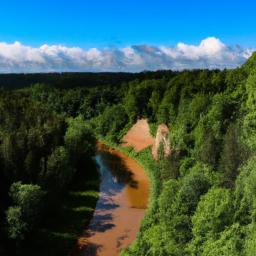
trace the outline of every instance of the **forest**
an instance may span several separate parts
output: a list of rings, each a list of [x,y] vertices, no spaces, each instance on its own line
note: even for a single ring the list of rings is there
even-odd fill
[[[0,255],[33,255],[40,245],[34,242],[39,240],[45,243],[57,242],[60,238],[68,240],[66,232],[62,232],[57,239],[52,226],[57,219],[62,226],[59,210],[68,203],[69,191],[77,185],[82,176],[87,183],[82,185],[84,190],[97,189],[97,171],[91,157],[95,154],[95,142],[100,139],[119,145],[125,132],[140,118],[147,118],[154,136],[156,125],[166,123],[170,130],[169,139],[171,147],[171,155],[165,158],[160,146],[158,159],[154,161],[148,149],[134,155],[138,160],[142,161],[151,174],[151,195],[149,207],[136,240],[122,255],[146,256],[254,256],[256,249],[256,115],[256,52],[250,59],[239,68],[228,70],[197,70],[145,72],[137,74],[94,74],[89,76],[85,74],[11,75],[0,75],[0,167]],[[65,255],[56,249],[55,253],[41,251],[42,255]]]

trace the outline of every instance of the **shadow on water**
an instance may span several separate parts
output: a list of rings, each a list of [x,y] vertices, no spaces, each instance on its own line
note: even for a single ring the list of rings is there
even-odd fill
[[[112,223],[111,222],[113,218],[112,219],[112,214],[102,214],[104,215],[97,214],[99,215],[95,215],[94,218],[93,222],[90,226],[90,229],[87,231],[89,231],[88,235],[89,237],[91,232],[104,232],[116,226]]]
[[[104,202],[103,198],[101,201],[100,199],[97,205],[97,209],[100,209],[111,210],[116,208],[120,206],[119,205],[114,203],[110,203],[105,200],[105,202]]]
[[[111,223],[112,217],[111,210],[119,207],[119,205],[112,202],[110,198],[121,192],[126,185],[136,188],[138,183],[133,179],[133,173],[127,167],[122,159],[108,150],[100,149],[95,157],[101,177],[101,182],[100,189],[101,195],[97,203],[94,216],[89,226],[85,236],[89,235],[93,232],[104,232],[116,226]]]
[[[100,251],[102,247],[103,246],[92,243],[87,243],[86,247],[83,251],[83,254],[80,255],[82,256],[82,255],[86,256],[84,255],[89,256],[96,256],[99,250]]]
[[[62,196],[58,205],[52,209],[49,209],[49,213],[47,215],[47,225],[42,222],[42,228],[38,228],[36,236],[30,238],[28,243],[24,245],[24,251],[20,252],[20,255],[33,256],[35,255],[40,256],[49,256],[68,255],[71,247],[73,247],[77,240],[77,236],[82,232],[83,227],[89,225],[90,221],[93,216],[95,207],[98,200],[98,194],[100,182],[95,162],[96,161],[88,160],[83,168],[74,179],[72,184],[66,194]],[[2,256],[1,251],[0,249],[0,255]]]
[[[121,206],[115,198],[115,197],[119,195],[125,187],[129,186],[135,189],[139,188],[138,183],[134,178],[134,175],[125,162],[118,154],[107,147],[101,145],[98,149],[95,158],[101,179],[100,188],[100,196],[95,209],[93,218],[81,238],[79,238],[76,249],[71,255],[80,255],[95,256],[103,250],[102,245],[96,244],[101,241],[97,241],[94,243],[89,239],[93,236],[100,233],[105,233],[113,229],[116,225],[112,211]],[[126,232],[118,237],[116,241],[116,248],[119,248],[124,240],[128,237],[129,229]]]
[[[111,174],[114,180],[114,182],[119,184],[123,186],[128,185],[134,188],[137,188],[138,184],[133,178],[133,174],[132,172],[127,166],[124,161],[124,160],[114,153],[110,152],[112,151],[107,151],[101,150],[98,153],[98,157],[102,158],[101,159],[101,165],[104,165],[108,170]]]

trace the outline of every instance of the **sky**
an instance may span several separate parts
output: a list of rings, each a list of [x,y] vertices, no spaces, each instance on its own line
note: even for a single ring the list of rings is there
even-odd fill
[[[116,0],[99,1],[73,0],[46,0],[42,1],[24,0],[1,0],[0,9],[0,72],[97,71],[136,71],[161,69],[208,68],[232,68],[244,63],[256,47],[256,20],[255,15],[256,1],[240,0],[235,1],[225,0],[204,1],[140,0],[132,0],[128,1]]]

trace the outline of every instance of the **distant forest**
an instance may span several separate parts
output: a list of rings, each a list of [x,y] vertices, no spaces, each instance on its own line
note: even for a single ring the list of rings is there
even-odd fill
[[[103,86],[107,85],[120,86],[122,83],[131,81],[136,79],[140,80],[149,79],[158,79],[164,77],[171,77],[174,72],[170,71],[158,71],[156,72],[147,71],[139,73],[126,73],[122,72],[118,73],[110,73],[112,72],[101,73],[53,73],[17,74],[0,74],[0,87],[4,88],[13,89],[22,88],[30,86],[36,83],[41,83],[52,86],[58,88],[65,88],[86,87]]]
[[[95,153],[95,144],[98,138],[119,146],[125,132],[140,118],[147,118],[150,124],[152,135],[155,135],[157,125],[164,123],[168,125],[171,150],[170,156],[165,158],[160,146],[158,161],[153,160],[149,148],[133,156],[140,159],[150,172],[151,180],[151,196],[148,210],[136,240],[122,255],[153,256],[254,256],[256,249],[256,60],[256,53],[246,63],[235,70],[198,70],[145,72],[136,74],[122,73],[84,73],[0,75],[0,158],[0,255],[67,255],[74,240],[79,233],[79,229],[59,230],[55,225],[62,225],[69,215],[60,216],[59,209],[69,209],[70,196],[78,193],[69,193],[82,179],[88,182],[82,186],[85,191],[92,189],[97,190],[97,172],[91,158]],[[88,197],[84,202],[90,202],[91,214],[95,205],[95,198]],[[86,213],[81,209],[75,213],[76,220]]]

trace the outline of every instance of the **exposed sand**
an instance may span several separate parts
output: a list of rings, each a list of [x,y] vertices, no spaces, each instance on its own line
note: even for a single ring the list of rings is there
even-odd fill
[[[76,248],[71,254],[73,256],[118,256],[121,250],[127,247],[134,241],[139,230],[140,224],[145,212],[149,196],[149,181],[147,176],[142,168],[137,162],[120,152],[100,144],[98,146],[97,161],[99,165],[102,178],[100,189],[100,197],[95,210],[93,218],[89,226],[84,233],[79,239]],[[124,143],[121,146],[131,146],[138,152],[152,145],[152,155],[157,159],[157,151],[161,142],[164,144],[164,152],[166,156],[170,154],[169,135],[169,128],[164,124],[159,125],[157,132],[156,139],[151,135],[148,123],[146,119],[139,119],[123,138]]]
[[[154,144],[155,140],[151,135],[148,123],[146,119],[142,119],[138,120],[123,138],[124,143],[121,145],[127,147],[127,146],[131,146],[135,149],[134,150],[138,152],[148,147],[149,146]]]
[[[139,119],[132,127],[123,138],[124,143],[121,145],[125,147],[130,146],[131,146],[138,152],[152,145],[152,154],[155,159],[157,159],[158,155],[158,149],[160,145],[160,143],[163,143],[165,157],[166,157],[171,154],[169,139],[169,130],[166,124],[162,124],[158,126],[156,137],[151,136],[149,127],[148,123],[146,119]]]

